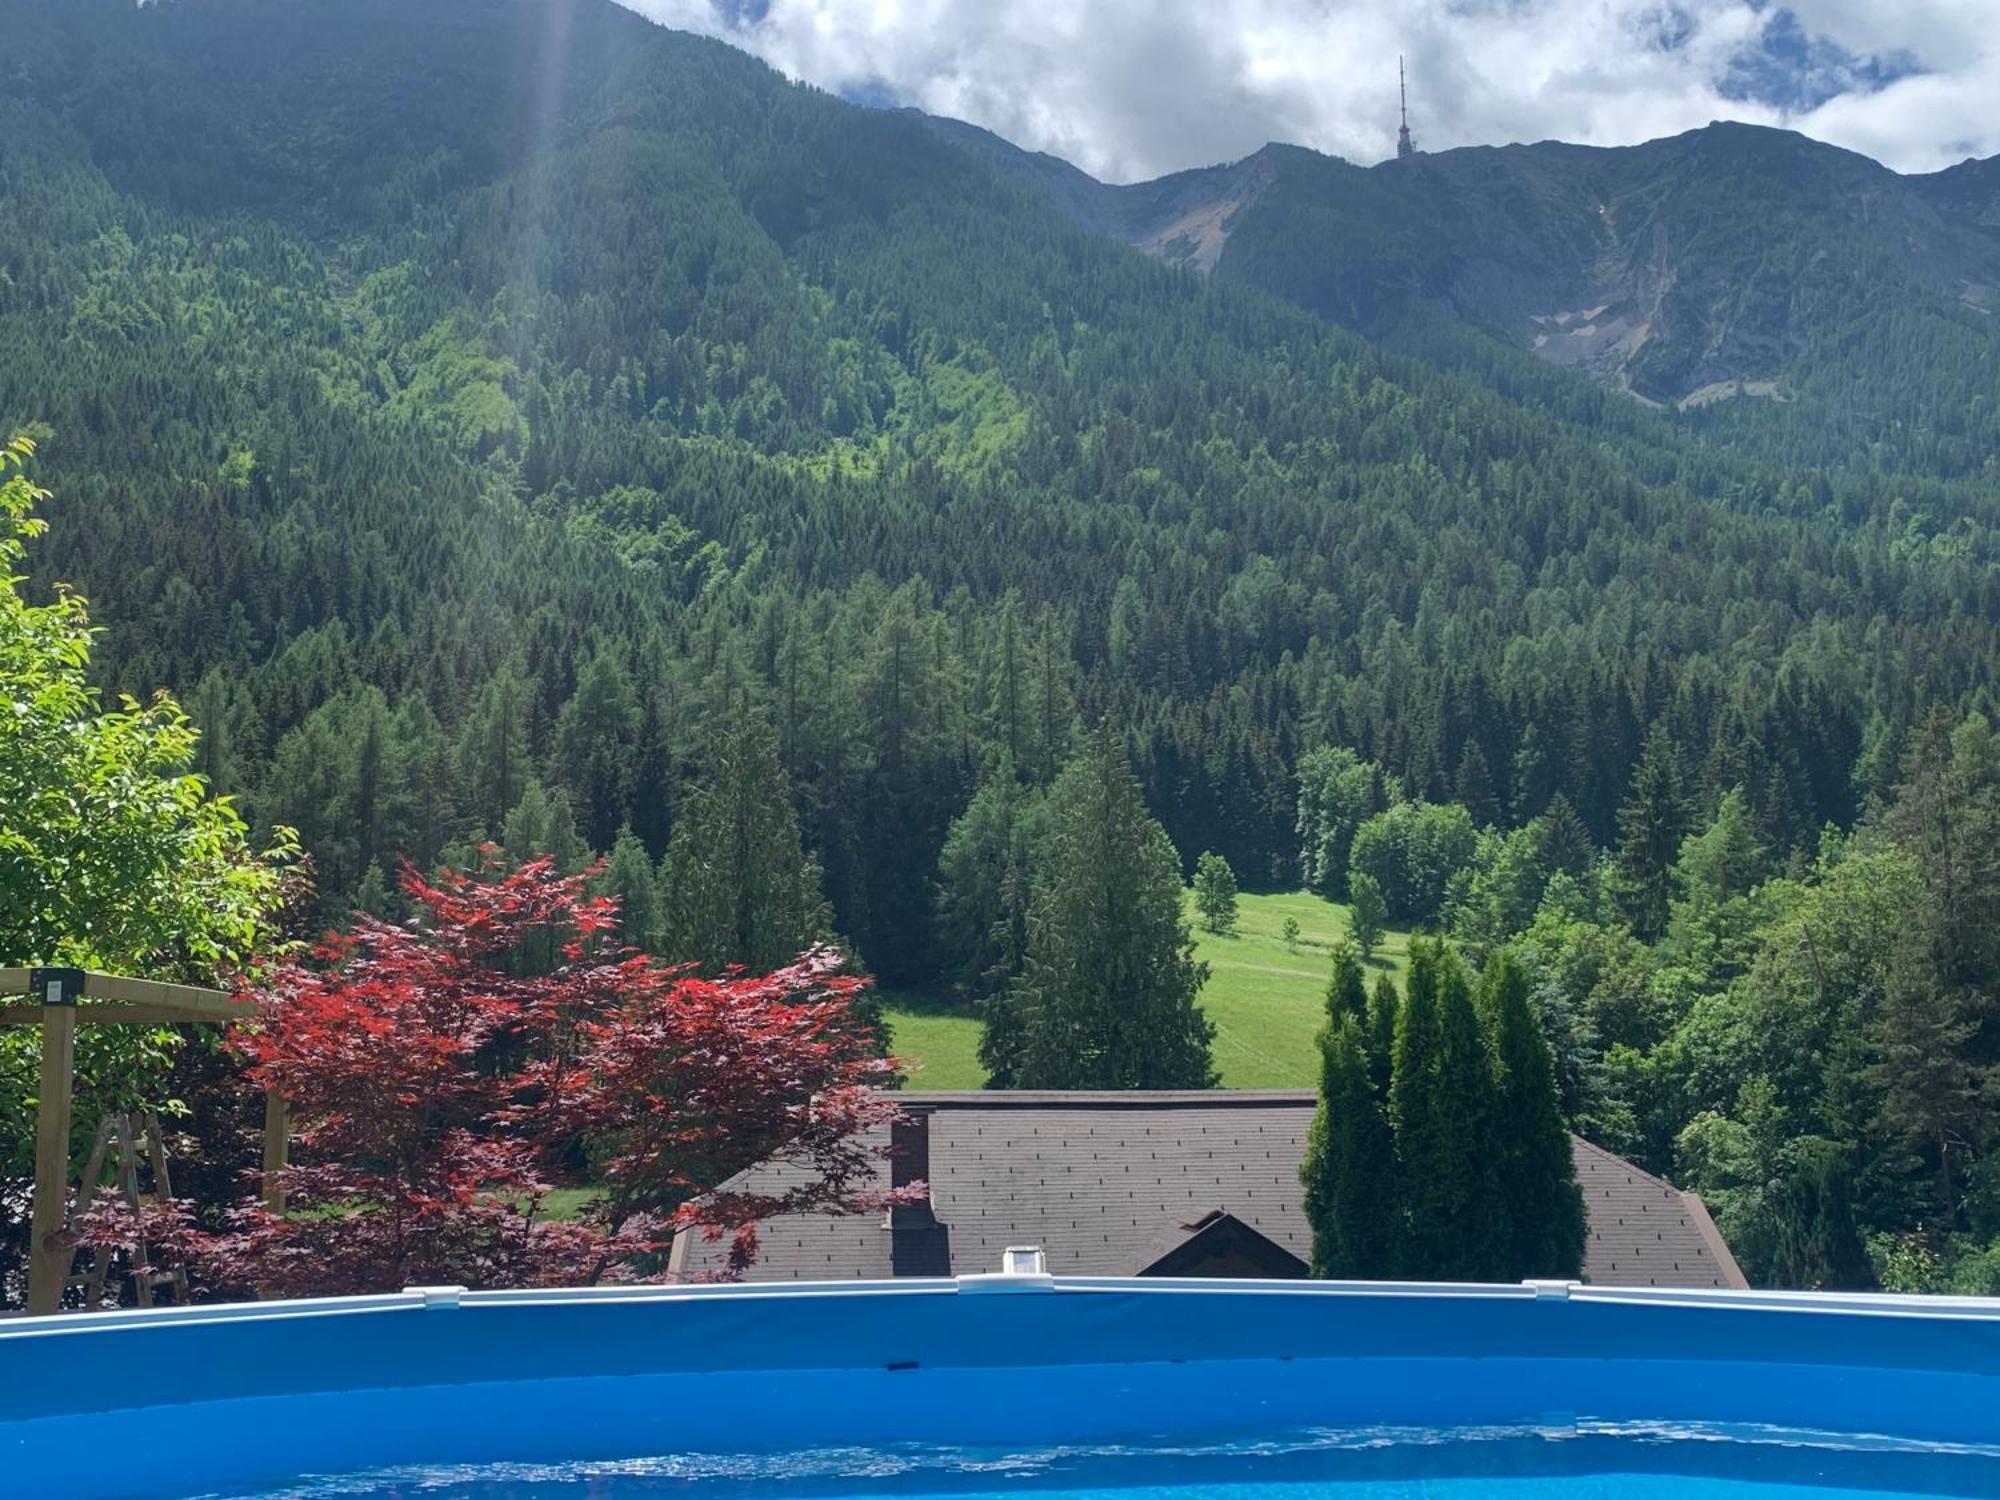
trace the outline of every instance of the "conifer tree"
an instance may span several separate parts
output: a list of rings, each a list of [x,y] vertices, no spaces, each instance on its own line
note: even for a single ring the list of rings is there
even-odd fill
[[[750,724],[718,739],[707,782],[687,800],[663,865],[661,956],[695,964],[711,974],[733,964],[764,973],[783,967],[830,934],[830,916],[820,893],[819,869],[804,854],[785,776],[768,729]]]
[[[1326,998],[1329,1023],[1336,1022],[1343,1014],[1353,1017],[1362,1028],[1365,1039],[1369,1015],[1369,1004],[1363,956],[1357,944],[1351,941],[1343,941],[1334,948],[1332,974]]]
[[[1454,787],[1454,800],[1466,808],[1476,825],[1482,828],[1495,826],[1501,822],[1500,807],[1493,780],[1484,752],[1477,741],[1468,741],[1457,768]]]
[[[1193,885],[1194,901],[1204,929],[1213,934],[1228,934],[1234,931],[1238,916],[1237,886],[1233,871],[1225,857],[1209,850],[1200,856]]]
[[[629,677],[611,653],[601,652],[582,668],[575,692],[556,719],[554,733],[555,759],[574,800],[576,814],[585,841],[595,850],[608,850],[628,818],[633,792],[633,777],[640,713]]]
[[[939,857],[935,945],[945,957],[946,977],[955,991],[966,998],[985,999],[999,992],[1018,974],[1025,953],[1033,848],[1042,827],[1043,793],[1021,782],[1010,759],[1005,759],[982,781],[962,814],[952,824]]]
[[[481,690],[461,730],[457,747],[459,785],[468,811],[487,830],[497,830],[525,792],[535,771],[530,758],[529,717],[536,687],[512,661],[500,669]]]
[[[1618,813],[1620,839],[1613,882],[1614,894],[1636,937],[1653,942],[1664,931],[1669,914],[1672,869],[1686,831],[1686,812],[1672,746],[1662,726],[1656,725],[1648,734],[1634,777],[1631,794]]]
[[[1536,836],[1538,858],[1551,874],[1559,872],[1580,880],[1588,873],[1597,855],[1597,849],[1589,830],[1567,796],[1558,793],[1548,804],[1545,811],[1530,824]]]
[[[552,858],[559,870],[570,873],[584,866],[590,854],[576,830],[568,795],[564,789],[551,789],[538,781],[530,783],[504,821],[501,843],[517,864],[545,856]]]
[[[1312,1228],[1311,1270],[1315,1278],[1378,1279],[1395,1274],[1393,1254],[1397,1234],[1396,1161],[1389,1124],[1372,1078],[1361,1025],[1351,1010],[1337,1009],[1320,1037],[1321,1073],[1320,1095],[1300,1172],[1305,1211]]]
[[[1502,1273],[1505,1235],[1493,1151],[1497,1111],[1492,1071],[1465,969],[1455,951],[1437,941],[1413,942],[1407,992],[1396,1031],[1389,1113],[1395,1134],[1399,1193],[1403,1207],[1398,1274],[1415,1279],[1482,1279]]]
[[[1368,998],[1365,1022],[1365,1038],[1368,1048],[1371,1071],[1378,1093],[1387,1101],[1391,1082],[1395,1040],[1402,1001],[1393,979],[1387,973],[1378,976]]]
[[[625,944],[651,953],[657,944],[660,925],[655,871],[642,844],[628,823],[619,830],[596,888],[619,899],[620,934]]]
[[[1048,830],[1035,854],[1037,868],[1024,972],[999,1006],[989,1008],[984,1055],[995,1077],[1025,1088],[1189,1088],[1211,1086],[1215,1077],[1209,1049],[1214,1029],[1195,1002],[1208,968],[1192,958],[1192,938],[1184,918],[1178,859],[1164,831],[1148,813],[1121,746],[1108,729],[1099,729],[1083,752],[1062,771],[1048,797]]]
[[[1580,1275],[1587,1231],[1584,1207],[1576,1179],[1569,1132],[1561,1114],[1552,1053],[1530,1006],[1528,975],[1509,951],[1496,952],[1481,978],[1480,1005],[1498,1086],[1498,1116],[1490,1147],[1496,1157],[1500,1202],[1509,1221],[1511,1251],[1500,1278],[1510,1280],[1534,1277],[1573,1278]]]

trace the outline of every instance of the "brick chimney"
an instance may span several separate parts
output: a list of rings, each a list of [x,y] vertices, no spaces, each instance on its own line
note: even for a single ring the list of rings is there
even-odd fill
[[[930,1123],[933,1110],[932,1106],[904,1106],[891,1123],[890,1160],[892,1189],[900,1189],[930,1181]],[[891,1212],[895,1222],[930,1222],[934,1217],[927,1186],[922,1203],[894,1208]]]

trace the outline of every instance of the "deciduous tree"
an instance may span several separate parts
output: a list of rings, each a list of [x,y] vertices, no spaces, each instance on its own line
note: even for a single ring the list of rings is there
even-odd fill
[[[201,1259],[224,1284],[305,1295],[389,1289],[419,1282],[518,1287],[661,1274],[664,1239],[681,1226],[732,1236],[735,1265],[755,1255],[755,1222],[777,1211],[873,1207],[873,1157],[862,1136],[892,1108],[865,1086],[885,1076],[854,1003],[864,981],[838,974],[833,955],[809,954],[768,975],[704,980],[618,945],[616,902],[586,895],[587,875],[561,873],[545,858],[506,873],[402,875],[403,891],[422,919],[398,926],[365,917],[261,989],[259,1020],[232,1033],[252,1084],[283,1093],[293,1115],[295,1155],[278,1182],[288,1201],[279,1213],[254,1200],[236,1212],[231,1232],[207,1240]],[[712,1193],[736,1170],[778,1153],[800,1168],[782,1194]],[[543,1209],[548,1190],[594,1162],[604,1195],[576,1218],[555,1221]],[[522,974],[513,959],[533,934],[558,933],[558,962],[545,972]]]
[[[1214,934],[1227,934],[1234,931],[1238,916],[1237,883],[1227,860],[1213,851],[1203,853],[1198,861],[1193,886],[1194,901],[1204,929]]]

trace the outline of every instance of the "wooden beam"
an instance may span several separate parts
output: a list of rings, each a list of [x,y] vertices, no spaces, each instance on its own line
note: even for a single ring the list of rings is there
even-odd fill
[[[84,1020],[188,1023],[237,1019],[256,1014],[254,1002],[218,990],[88,971],[84,976]],[[24,968],[0,968],[0,994],[27,994],[31,970]],[[17,1024],[39,1017],[39,1004],[0,1007],[0,1024]],[[114,1006],[135,1007],[131,1012],[115,1011]]]
[[[87,999],[77,1007],[79,1024],[175,1024],[216,1023],[253,1018],[258,1013],[254,1002],[230,1000],[227,1009],[207,1007],[198,1015],[181,1006],[137,1004],[119,1001],[92,1002]],[[40,1024],[41,1008],[38,1004],[16,1003],[0,1006],[0,1026]]]
[[[289,1124],[288,1105],[282,1094],[273,1089],[266,1092],[266,1100],[261,1187],[263,1206],[272,1213],[282,1213],[286,1206],[286,1196],[280,1174],[288,1164],[289,1148]]]
[[[73,1253],[66,1241],[72,1112],[74,1051],[77,1011],[74,1005],[42,1007],[42,1041],[31,1231],[28,1311],[33,1315],[58,1312]]]
[[[226,1019],[245,1010],[248,1004],[224,992],[210,988],[155,981],[91,971],[85,975],[85,996],[93,1000],[117,1001],[182,1009],[196,1017]]]

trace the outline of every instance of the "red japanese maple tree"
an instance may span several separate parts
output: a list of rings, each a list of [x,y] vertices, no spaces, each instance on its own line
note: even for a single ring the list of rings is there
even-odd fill
[[[356,1292],[430,1283],[492,1288],[663,1276],[666,1239],[683,1225],[734,1238],[731,1262],[741,1268],[755,1253],[755,1221],[781,1211],[879,1208],[877,1155],[865,1135],[894,1109],[873,1087],[889,1074],[854,1006],[867,981],[839,973],[837,955],[817,951],[777,974],[703,979],[616,945],[616,905],[542,859],[513,872],[403,874],[402,887],[419,913],[406,925],[365,918],[278,974],[260,998],[260,1019],[232,1036],[254,1084],[282,1092],[294,1119],[294,1163],[283,1170],[284,1212],[246,1203],[197,1255],[220,1281],[292,1295]],[[793,1163],[781,1193],[714,1192],[734,1171],[773,1154]],[[589,1173],[604,1191],[579,1217],[555,1221],[541,1210],[550,1187]]]

